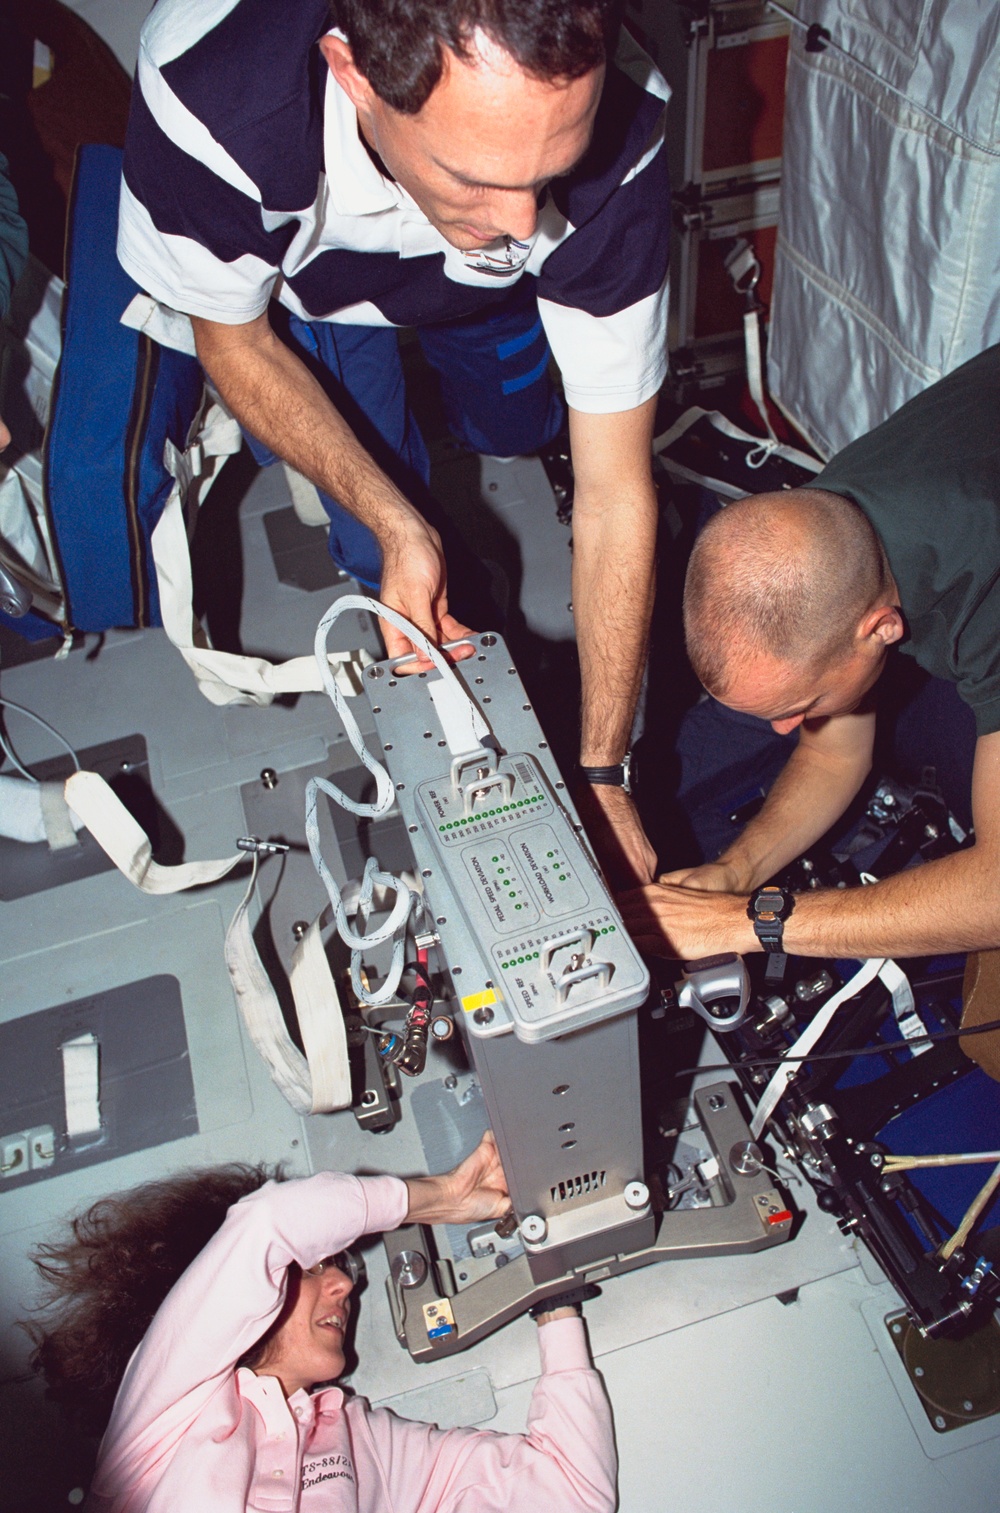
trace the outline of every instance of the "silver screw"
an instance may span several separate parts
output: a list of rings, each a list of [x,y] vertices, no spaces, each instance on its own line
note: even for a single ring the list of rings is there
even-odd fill
[[[303,920],[296,920],[292,926],[292,933],[296,942],[300,942],[307,933],[309,926],[307,922]]]
[[[264,768],[260,774],[260,780],[263,787],[267,790],[272,790],[277,786],[279,781],[277,772],[272,768]]]
[[[487,1006],[483,1006],[475,1011],[473,1017],[476,1023],[480,1025],[486,1025],[492,1022],[495,1016],[493,1009]]]

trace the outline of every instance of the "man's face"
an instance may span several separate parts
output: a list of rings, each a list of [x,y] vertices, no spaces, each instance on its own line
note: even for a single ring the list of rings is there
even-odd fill
[[[325,37],[321,44],[335,76],[355,102],[362,133],[387,169],[449,243],[461,250],[478,249],[505,235],[524,241],[534,233],[541,194],[551,179],[567,173],[587,151],[603,84],[604,67],[571,81],[541,81],[525,74],[512,58],[482,33],[477,33],[468,62],[445,50],[442,78],[416,116],[397,112],[383,102],[357,73],[347,79],[335,61],[337,38]]]
[[[819,671],[767,656],[749,657],[740,664],[723,694],[715,696],[726,706],[767,720],[778,734],[787,734],[806,721],[848,714],[857,710],[877,680],[884,665],[886,649],[879,641],[864,641],[847,657]]]

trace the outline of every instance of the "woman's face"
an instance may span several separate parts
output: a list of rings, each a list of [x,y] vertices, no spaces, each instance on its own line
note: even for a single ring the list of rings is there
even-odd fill
[[[268,1341],[263,1357],[254,1369],[259,1373],[278,1377],[287,1398],[301,1388],[337,1378],[345,1368],[344,1338],[349,1318],[353,1280],[342,1267],[341,1257],[328,1257],[306,1272],[295,1266],[289,1268],[286,1301],[276,1329]]]

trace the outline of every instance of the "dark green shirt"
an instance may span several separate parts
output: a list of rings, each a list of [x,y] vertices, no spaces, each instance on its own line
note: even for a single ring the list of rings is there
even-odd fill
[[[974,709],[979,736],[1000,730],[1000,348],[999,344],[982,353],[911,400],[879,427],[842,450],[815,479],[815,486],[851,498],[868,517],[882,541],[898,588],[909,633],[900,646],[931,674],[955,682],[962,699]]]

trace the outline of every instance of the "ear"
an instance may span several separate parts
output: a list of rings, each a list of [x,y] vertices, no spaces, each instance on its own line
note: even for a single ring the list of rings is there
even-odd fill
[[[319,46],[336,81],[348,96],[357,109],[364,111],[368,110],[373,92],[367,79],[356,66],[351,48],[347,41],[333,34],[328,34],[319,39]]]
[[[897,605],[881,604],[868,611],[860,623],[858,630],[858,640],[866,640],[872,638],[885,648],[901,640],[905,633],[905,623],[900,609]]]

